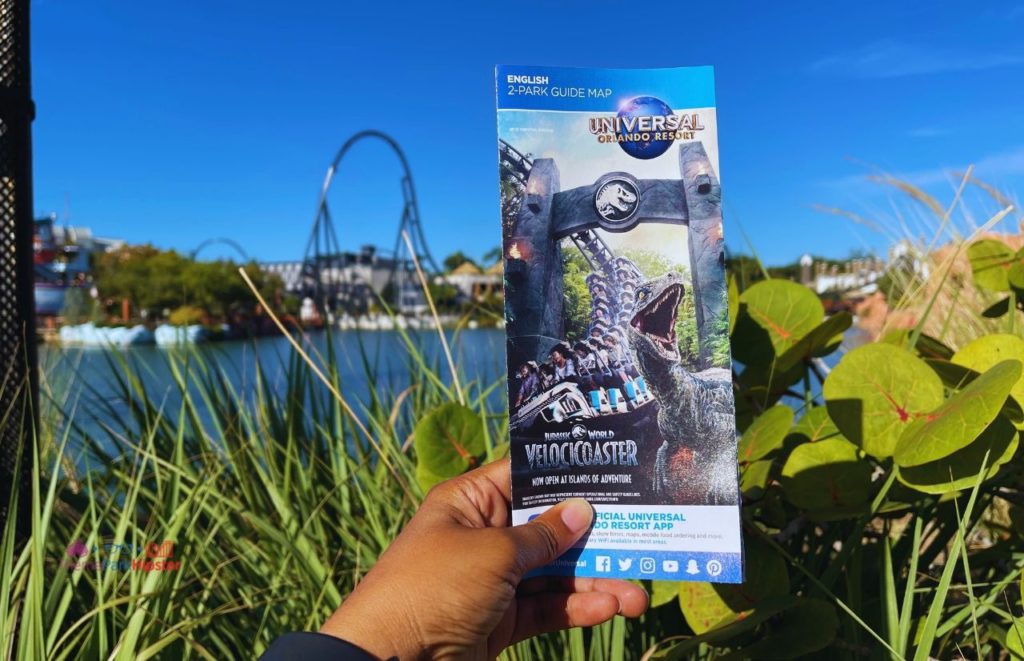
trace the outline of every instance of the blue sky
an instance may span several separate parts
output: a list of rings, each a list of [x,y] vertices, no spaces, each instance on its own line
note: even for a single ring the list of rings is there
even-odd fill
[[[1023,3],[650,3],[642,13],[621,0],[435,3],[357,2],[140,2],[35,0],[33,10],[35,190],[37,214],[70,210],[70,223],[93,226],[95,232],[187,251],[209,237],[231,237],[260,260],[301,258],[324,173],[339,145],[360,128],[378,128],[398,139],[411,163],[430,249],[439,260],[456,248],[478,256],[499,243],[493,65],[499,63],[624,67],[713,65],[716,71],[720,151],[728,242],[734,250],[746,249],[743,234],[769,263],[790,261],[806,251],[841,257],[858,247],[884,250],[886,240],[865,228],[813,209],[817,203],[895,222],[919,213],[911,203],[864,178],[875,167],[910,178],[948,202],[954,189],[947,172],[974,163],[977,175],[1012,193],[1024,184],[1024,64]],[[400,212],[399,165],[383,146],[364,142],[346,156],[332,189],[331,203],[343,245],[392,244]],[[972,195],[969,205],[979,222],[994,206]]]

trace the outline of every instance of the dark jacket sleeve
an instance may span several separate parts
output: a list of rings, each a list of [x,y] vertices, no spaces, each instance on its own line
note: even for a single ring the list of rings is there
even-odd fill
[[[278,637],[260,658],[260,661],[378,661],[375,657],[355,645],[336,637],[316,632],[291,632]]]

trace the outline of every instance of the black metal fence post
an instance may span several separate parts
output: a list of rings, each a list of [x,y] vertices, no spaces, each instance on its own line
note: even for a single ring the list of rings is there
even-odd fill
[[[38,383],[34,304],[33,207],[31,146],[31,124],[35,115],[31,94],[30,75],[29,0],[0,0],[0,487],[0,522],[26,511],[27,497],[19,499],[19,512],[8,512],[8,485],[26,486],[31,464],[30,443],[38,419],[37,396]],[[25,448],[21,472],[16,469],[18,454]],[[26,525],[25,517],[18,516],[19,529]]]

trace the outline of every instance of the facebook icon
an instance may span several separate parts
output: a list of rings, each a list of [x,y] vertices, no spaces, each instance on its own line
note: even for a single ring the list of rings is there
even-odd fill
[[[599,555],[595,557],[596,570],[600,572],[609,572],[611,568],[611,560],[610,556]]]

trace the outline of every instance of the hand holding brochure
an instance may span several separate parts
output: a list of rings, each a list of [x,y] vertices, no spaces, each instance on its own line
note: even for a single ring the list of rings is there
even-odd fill
[[[578,546],[540,573],[563,575],[738,582],[743,578],[735,431],[712,69],[612,70],[503,66],[497,68],[499,160],[504,260],[514,524],[523,523],[564,498],[585,497],[596,509],[595,527]]]

